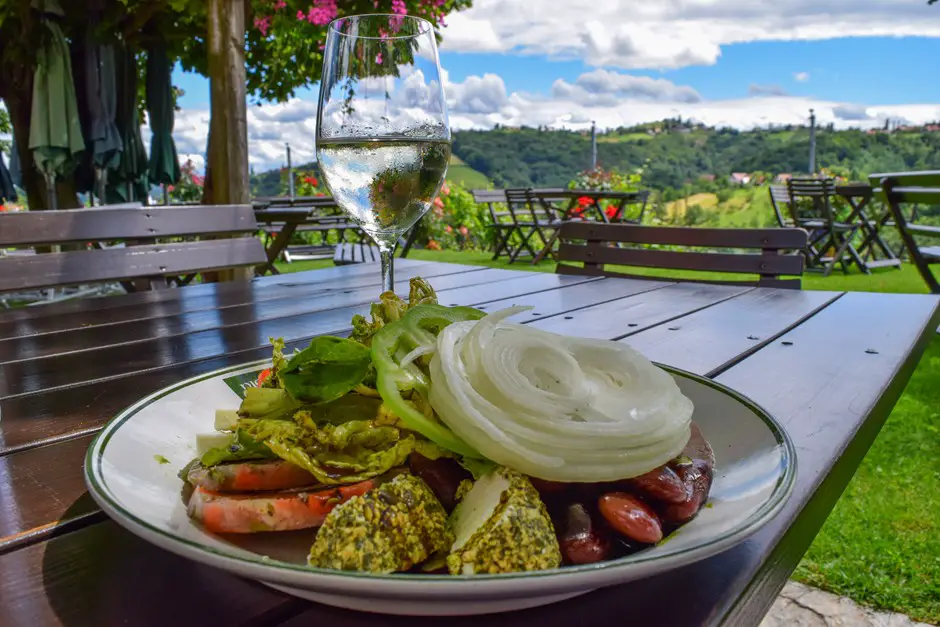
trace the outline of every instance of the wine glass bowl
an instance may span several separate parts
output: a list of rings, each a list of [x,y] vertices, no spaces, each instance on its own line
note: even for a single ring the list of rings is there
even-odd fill
[[[400,15],[367,15],[338,18],[329,26],[325,48],[316,131],[317,155],[321,174],[338,205],[374,239],[382,255],[383,291],[392,289],[392,252],[398,239],[428,211],[443,182],[451,152],[451,136],[433,26],[424,19]]]

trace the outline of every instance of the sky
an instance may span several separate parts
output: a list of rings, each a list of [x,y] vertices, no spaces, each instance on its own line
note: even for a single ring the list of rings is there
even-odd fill
[[[804,123],[812,107],[819,122],[841,128],[882,126],[887,118],[917,124],[940,119],[940,6],[929,6],[922,0],[477,0],[470,9],[448,16],[439,51],[452,129],[490,128],[497,124],[583,129],[595,121],[601,129],[679,116],[708,124],[745,129],[773,124]],[[249,147],[251,166],[258,172],[285,164],[284,143],[290,142],[296,163],[313,160],[317,86],[312,84],[286,103],[265,103],[249,107]],[[202,167],[208,119],[208,83],[204,78],[176,71],[173,82],[185,90],[175,132],[180,153]]]

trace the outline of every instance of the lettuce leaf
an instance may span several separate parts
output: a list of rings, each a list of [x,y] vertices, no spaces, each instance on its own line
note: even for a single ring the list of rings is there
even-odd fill
[[[280,381],[293,399],[306,403],[324,403],[338,399],[348,393],[361,383],[368,373],[371,365],[371,355],[369,349],[360,343],[338,337],[322,336],[313,339],[308,347],[293,356],[279,372]]]
[[[224,447],[218,447],[210,449],[203,454],[199,461],[203,466],[208,467],[214,466],[224,462],[241,461],[260,459],[272,459],[276,456],[265,444],[248,434],[245,430],[238,428],[233,434],[231,443]]]

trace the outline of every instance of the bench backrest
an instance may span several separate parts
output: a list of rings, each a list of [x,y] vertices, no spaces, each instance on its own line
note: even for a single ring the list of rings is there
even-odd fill
[[[257,226],[251,205],[120,208],[111,207],[55,211],[40,211],[0,214],[0,248],[48,245],[80,244],[85,245],[121,241],[131,245],[120,247],[94,248],[23,256],[17,255],[0,258],[0,292],[176,275],[262,264],[266,259],[261,241],[254,237],[232,237],[256,233]],[[229,236],[225,238],[197,241],[176,241],[197,236]],[[168,238],[175,241],[157,243]]]
[[[670,279],[722,284],[800,288],[800,278],[779,278],[783,276],[800,276],[803,271],[803,258],[800,254],[784,252],[802,250],[807,244],[807,234],[803,229],[789,228],[765,229],[730,229],[687,227],[659,227],[624,224],[610,224],[572,221],[562,225],[559,236],[562,242],[558,252],[557,273],[597,276],[616,276],[646,279],[663,279],[653,277],[606,270],[604,265],[612,265],[759,275],[757,280],[730,280]],[[649,248],[650,245],[706,249],[697,251]],[[726,249],[750,249],[743,253],[730,252]],[[563,262],[581,262],[584,266],[575,266]]]
[[[783,185],[770,185],[769,190],[771,204],[778,222],[781,227],[792,226],[793,222],[790,205],[790,194],[788,188]]]

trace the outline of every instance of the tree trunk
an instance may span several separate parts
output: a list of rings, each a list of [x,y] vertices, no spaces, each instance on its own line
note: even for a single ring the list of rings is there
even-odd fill
[[[246,76],[245,55],[245,0],[208,0],[208,71],[210,79],[211,112],[204,199],[208,198],[213,204],[247,204],[249,200],[249,178],[247,138]],[[219,274],[219,279],[244,278],[247,273],[227,271]]]

